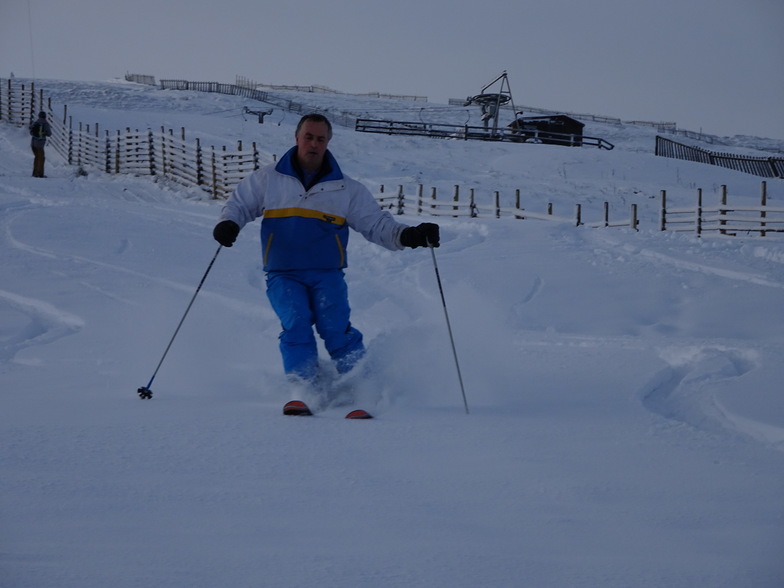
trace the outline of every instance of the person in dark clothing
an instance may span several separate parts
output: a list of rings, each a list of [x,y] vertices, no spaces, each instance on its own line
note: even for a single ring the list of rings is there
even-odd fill
[[[37,177],[41,178],[45,177],[44,173],[45,157],[45,148],[47,137],[51,137],[51,126],[47,120],[47,116],[45,112],[41,111],[37,120],[30,125],[29,129],[31,137],[31,146],[34,156],[33,177]]]

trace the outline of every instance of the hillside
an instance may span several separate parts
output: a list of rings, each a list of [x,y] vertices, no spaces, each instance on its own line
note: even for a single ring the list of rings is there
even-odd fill
[[[257,223],[246,228],[233,248],[222,250],[153,385],[154,400],[139,401],[135,389],[146,384],[217,246],[210,234],[221,204],[200,192],[144,177],[110,176],[94,170],[80,177],[50,150],[45,180],[32,178],[27,132],[0,124],[0,266],[1,489],[0,574],[8,587],[199,586],[780,586],[784,581],[784,430],[782,300],[784,292],[784,242],[779,238],[702,238],[657,230],[660,190],[678,205],[692,204],[699,187],[710,200],[727,184],[732,203],[759,203],[759,178],[708,166],[653,157],[653,129],[588,123],[586,133],[614,142],[614,150],[374,136],[336,127],[331,149],[345,171],[376,190],[379,185],[469,190],[489,200],[496,189],[508,203],[519,188],[526,207],[543,212],[548,203],[568,215],[579,202],[586,220],[599,218],[605,200],[616,218],[638,204],[641,230],[587,228],[537,220],[441,218],[443,244],[436,252],[471,413],[464,413],[431,256],[425,251],[388,252],[352,235],[347,274],[355,324],[370,343],[365,377],[356,381],[358,403],[378,416],[372,421],[346,421],[337,409],[306,420],[282,417],[279,410],[288,397],[277,348],[278,323],[264,295]],[[291,147],[297,115],[276,110],[263,125],[241,112],[247,101],[238,97],[159,90],[127,83],[39,82],[78,121],[108,129],[172,127],[214,145],[256,141],[269,160]],[[418,120],[421,104],[367,102],[350,109],[395,109]],[[784,202],[784,183],[768,182],[768,201]],[[737,150],[767,146],[765,139],[741,138]],[[441,116],[466,117],[465,110],[430,105]],[[423,221],[412,213],[398,218],[409,225]]]

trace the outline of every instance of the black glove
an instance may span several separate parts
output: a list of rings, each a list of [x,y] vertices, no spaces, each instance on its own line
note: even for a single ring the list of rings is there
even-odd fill
[[[440,242],[439,227],[436,223],[423,223],[415,227],[408,227],[401,232],[400,239],[401,244],[405,247],[415,248],[420,246],[424,247],[428,246],[439,247]]]
[[[213,236],[218,243],[225,247],[231,247],[235,241],[240,231],[240,227],[233,221],[229,220],[225,220],[218,223],[213,230]]]

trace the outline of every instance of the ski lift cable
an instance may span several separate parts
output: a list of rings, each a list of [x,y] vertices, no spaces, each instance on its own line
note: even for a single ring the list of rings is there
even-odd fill
[[[35,62],[34,51],[33,33],[32,26],[32,15],[31,4],[30,0],[28,0],[27,4],[28,10],[28,27],[29,31],[30,51],[31,66],[32,72],[32,76],[33,80],[36,80]]]

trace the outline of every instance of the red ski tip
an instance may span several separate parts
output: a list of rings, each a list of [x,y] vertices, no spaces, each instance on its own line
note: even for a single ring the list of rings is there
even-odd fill
[[[348,419],[370,419],[374,417],[364,410],[358,409],[348,413],[345,418]]]
[[[303,401],[294,400],[285,404],[283,410],[283,415],[296,416],[310,416],[313,414],[309,408]]]

